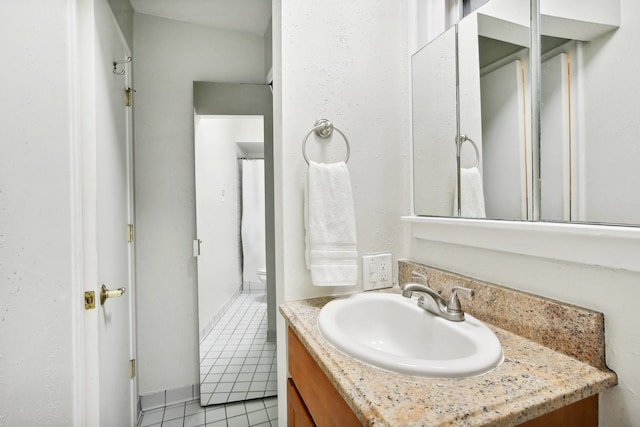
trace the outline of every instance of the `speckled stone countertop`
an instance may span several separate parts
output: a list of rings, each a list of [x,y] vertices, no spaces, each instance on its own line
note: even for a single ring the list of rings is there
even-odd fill
[[[320,367],[364,425],[375,426],[508,426],[516,425],[600,392],[617,384],[617,376],[605,367],[599,368],[487,323],[502,343],[505,359],[497,369],[483,375],[469,378],[439,379],[402,375],[375,368],[352,359],[332,347],[321,335],[317,326],[317,318],[321,308],[333,298],[324,297],[284,303],[280,307],[280,312]]]

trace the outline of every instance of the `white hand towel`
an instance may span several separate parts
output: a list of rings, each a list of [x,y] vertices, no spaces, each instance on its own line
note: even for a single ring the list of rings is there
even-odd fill
[[[349,172],[344,162],[330,164],[316,163],[311,161],[308,168],[308,174],[305,192],[305,205],[306,249],[305,254],[307,266],[311,273],[312,283],[317,286],[349,286],[356,285],[358,275],[355,220]]]
[[[471,168],[461,168],[460,174],[461,192],[461,216],[468,218],[486,218],[483,188],[481,173],[476,166]],[[458,207],[457,188],[454,196],[454,216],[458,215]]]

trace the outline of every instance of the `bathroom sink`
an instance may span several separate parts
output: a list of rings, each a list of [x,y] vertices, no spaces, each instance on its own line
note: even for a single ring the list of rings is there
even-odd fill
[[[466,313],[464,321],[458,322],[443,319],[418,307],[416,301],[398,294],[378,293],[360,293],[336,299],[328,303],[321,309],[318,319],[318,326],[323,337],[338,350],[355,359],[382,369],[404,374],[428,377],[466,377],[480,375],[493,369],[503,362],[503,353],[501,343],[493,332],[482,322]]]

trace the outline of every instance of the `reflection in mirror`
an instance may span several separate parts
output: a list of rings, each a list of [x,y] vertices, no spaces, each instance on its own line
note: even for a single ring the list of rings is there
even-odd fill
[[[456,150],[455,146],[456,130],[456,68],[455,45],[455,27],[451,28],[431,42],[412,57],[412,81],[414,160],[414,200],[416,213],[425,215],[450,216],[453,212],[454,191],[456,180],[455,160]]]
[[[542,49],[541,86],[541,140],[540,144],[541,220],[640,225],[640,174],[636,171],[640,160],[640,145],[637,140],[640,133],[640,109],[635,94],[640,93],[638,42],[640,38],[640,5],[635,1],[622,0],[575,8],[566,16],[558,11],[542,11],[541,32],[543,37],[554,38],[556,44]],[[581,24],[575,28],[563,24],[577,21]]]
[[[273,396],[277,394],[276,371],[276,342],[268,339],[268,321],[265,234],[265,142],[267,135],[267,120],[271,120],[271,93],[267,85],[218,84],[197,82],[194,86],[194,99],[196,104],[194,139],[196,194],[196,222],[198,239],[194,244],[197,261],[198,303],[200,327],[200,369],[201,385],[200,394],[202,406]],[[205,86],[215,95],[204,100]],[[206,113],[226,111],[232,116]]]
[[[487,218],[496,219],[524,220],[529,218],[531,177],[530,140],[530,126],[529,29],[529,1],[514,1],[494,0],[459,23],[460,91],[460,121],[461,132],[466,135],[473,134],[479,142],[482,160],[482,188],[474,191],[484,196]],[[463,71],[463,63],[470,63],[469,71]]]
[[[466,16],[470,14],[481,6],[489,0],[464,0],[462,1],[463,7],[463,16]]]
[[[530,6],[528,0],[492,0],[461,21],[412,57],[414,150],[414,189],[415,211],[416,215],[449,216],[501,219],[526,219],[530,217],[531,172],[530,135],[529,26]],[[450,86],[457,83],[457,97],[452,97]],[[444,54],[444,46],[451,50]]]
[[[548,53],[543,58],[541,69],[541,102],[540,117],[541,127],[540,150],[541,161],[540,166],[541,206],[541,219],[547,220],[570,221],[572,213],[571,174],[571,109],[576,103],[572,96],[578,93],[575,89],[575,69],[570,68],[571,58],[575,56],[575,43],[565,44],[568,40],[543,37],[541,50]],[[556,41],[551,46],[546,40]]]

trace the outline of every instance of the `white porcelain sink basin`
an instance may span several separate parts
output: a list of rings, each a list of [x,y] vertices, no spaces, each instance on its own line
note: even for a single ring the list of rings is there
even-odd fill
[[[464,377],[480,375],[497,367],[503,360],[502,346],[495,334],[482,322],[467,314],[463,322],[455,322],[443,319],[418,307],[416,301],[397,294],[377,293],[360,293],[330,301],[321,309],[318,319],[318,326],[324,338],[340,351],[353,358],[376,367],[403,374],[431,377]]]

